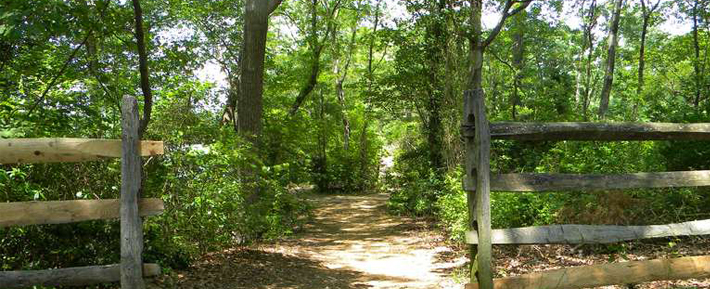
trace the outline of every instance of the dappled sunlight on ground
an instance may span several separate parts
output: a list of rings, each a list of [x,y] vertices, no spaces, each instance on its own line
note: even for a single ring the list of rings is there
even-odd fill
[[[436,257],[440,252],[452,250],[440,245],[442,237],[426,229],[426,224],[402,217],[391,216],[386,213],[386,195],[372,195],[370,196],[336,196],[322,197],[315,200],[318,208],[315,222],[307,227],[305,235],[287,242],[283,242],[272,250],[290,253],[323,261],[328,268],[337,269],[346,269],[364,273],[358,281],[374,288],[460,288],[454,282],[447,278],[445,269],[459,266],[466,261],[462,258],[450,263],[441,263]]]
[[[177,272],[173,277],[160,280],[153,286],[168,288],[328,288],[462,288],[463,284],[456,284],[449,276],[452,270],[463,265],[466,259],[443,244],[443,237],[429,228],[431,224],[407,218],[388,215],[386,211],[387,195],[339,196],[313,196],[315,205],[314,220],[300,233],[289,239],[252,248],[233,249],[208,255],[186,272]]]

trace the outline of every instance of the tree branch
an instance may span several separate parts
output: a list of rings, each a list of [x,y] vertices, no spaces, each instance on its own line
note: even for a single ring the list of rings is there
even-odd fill
[[[137,47],[139,59],[140,83],[144,98],[143,116],[140,121],[139,132],[139,136],[141,139],[146,129],[151,117],[153,98],[149,77],[148,64],[145,40],[145,34],[143,28],[143,19],[142,10],[140,4],[140,0],[132,0],[134,9],[135,27],[135,34],[137,42]]]
[[[52,79],[41,95],[40,97],[28,111],[28,116],[32,114],[34,111],[45,98],[48,93],[54,86],[58,80],[64,73],[71,61],[74,60],[79,50],[84,46],[85,46],[89,38],[92,34],[94,30],[93,26],[88,29],[86,36],[83,39],[79,46],[73,49],[70,55],[64,63],[60,70]],[[102,16],[107,9],[109,5],[108,1],[100,12]]]
[[[486,47],[490,45],[500,32],[507,19],[508,18],[526,9],[534,0],[521,1],[507,0],[504,8],[502,16],[500,20],[495,27],[484,41],[481,46],[484,51]],[[515,3],[521,3],[518,7],[511,11],[510,10]]]
[[[268,14],[272,14],[280,5],[283,1],[284,0],[270,0],[269,4],[268,5]],[[259,0],[262,1],[268,1],[266,0]]]

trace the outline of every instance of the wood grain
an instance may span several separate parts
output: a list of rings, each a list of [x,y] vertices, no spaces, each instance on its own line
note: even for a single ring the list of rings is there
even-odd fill
[[[550,141],[571,140],[594,141],[620,141],[627,140],[631,141],[650,140],[710,140],[710,123],[632,123],[628,122],[608,123],[572,122],[531,123],[513,122],[497,122],[490,124],[491,138],[498,139],[532,141]],[[464,136],[473,137],[475,133],[471,130],[465,128],[462,132]]]
[[[673,280],[710,277],[710,256],[697,256],[671,259],[660,259],[644,261],[636,261],[576,267],[534,273],[518,276],[499,279],[494,280],[496,289],[573,289],[623,284],[628,284],[664,280]],[[479,289],[478,284],[467,284],[465,289]]]
[[[0,203],[0,227],[32,225],[43,224],[56,224],[69,223],[93,220],[115,219],[119,218],[120,199],[109,199],[107,200],[86,200],[52,201],[22,202]],[[149,199],[141,199],[139,203],[140,216],[150,216],[157,215],[163,212],[164,208],[163,200],[151,198]]]
[[[698,187],[710,186],[710,170],[695,171],[657,172],[624,174],[535,174],[531,173],[515,174],[497,174],[491,175],[491,190],[506,192],[535,192],[558,191],[595,191],[618,190],[640,188]],[[476,190],[471,185],[473,181],[464,182],[465,190]]]
[[[492,230],[492,244],[602,244],[633,240],[677,236],[710,235],[710,220],[699,220],[687,222],[661,225],[634,226],[592,225],[557,225],[502,229]],[[469,244],[478,244],[478,234],[474,232],[467,232],[466,239]]]
[[[491,233],[490,200],[490,137],[483,90],[476,90],[473,95],[473,108],[475,120],[476,135],[474,139],[475,148],[474,152],[467,152],[477,154],[476,165],[476,174],[477,178],[476,185],[475,203],[478,243],[478,254],[477,258],[478,266],[478,281],[483,289],[493,289],[493,273]]]
[[[120,264],[109,265],[66,268],[62,269],[14,271],[0,271],[0,288],[26,288],[34,286],[83,286],[120,281]],[[143,264],[142,268],[144,276],[155,276],[160,274],[161,270],[159,264]]]
[[[101,139],[57,138],[37,138],[35,139],[0,139],[0,164],[27,163],[70,162],[75,162],[92,161],[107,158],[116,158],[121,157],[121,140]],[[145,156],[161,155],[164,153],[163,142],[159,141],[143,141],[140,145],[140,155]]]
[[[142,269],[143,234],[142,221],[140,217],[138,203],[142,177],[142,164],[139,150],[140,146],[139,123],[137,100],[130,96],[124,96],[122,104],[122,162],[121,185],[120,225],[121,245],[121,289],[141,289],[145,288],[142,276]]]

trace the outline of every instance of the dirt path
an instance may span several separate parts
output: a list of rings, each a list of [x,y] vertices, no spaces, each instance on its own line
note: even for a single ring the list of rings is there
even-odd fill
[[[256,248],[241,248],[209,255],[188,272],[178,273],[174,281],[164,282],[160,287],[181,288],[305,288],[331,289],[348,288],[461,288],[462,284],[456,284],[449,276],[452,270],[466,262],[462,257],[454,258],[452,250],[442,244],[443,238],[429,228],[426,222],[391,216],[386,213],[386,194],[359,196],[318,196],[313,199],[316,207],[314,221],[292,239]]]

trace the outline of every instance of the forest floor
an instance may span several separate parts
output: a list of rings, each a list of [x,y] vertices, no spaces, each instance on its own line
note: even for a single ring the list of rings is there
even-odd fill
[[[436,230],[431,222],[389,215],[386,211],[387,194],[372,194],[368,195],[316,195],[308,198],[315,204],[314,220],[291,238],[268,244],[262,244],[250,247],[232,249],[207,255],[188,271],[175,273],[171,278],[160,280],[158,286],[164,288],[235,288],[244,289],[269,288],[329,289],[374,288],[463,288],[450,277],[452,271],[463,266],[467,259],[444,243],[445,238]]]
[[[301,231],[288,239],[266,244],[237,248],[208,254],[187,271],[177,271],[151,284],[157,288],[255,289],[288,288],[298,289],[405,288],[464,288],[452,276],[463,281],[462,273],[467,266],[464,248],[452,248],[433,223],[423,220],[388,215],[386,211],[387,194],[358,195],[325,195],[309,197],[315,205],[314,220]],[[710,237],[688,237],[669,243],[668,239],[623,243],[616,246],[578,246],[558,245],[494,246],[497,278],[566,267],[616,262],[699,255],[710,255]],[[665,281],[640,284],[633,288],[710,288],[710,278],[705,280]],[[608,286],[603,288],[632,288],[623,286]]]

